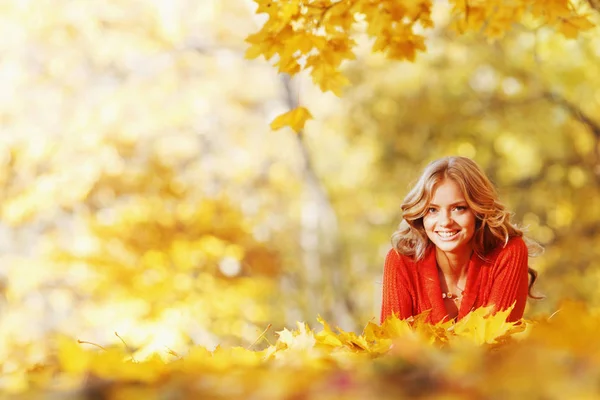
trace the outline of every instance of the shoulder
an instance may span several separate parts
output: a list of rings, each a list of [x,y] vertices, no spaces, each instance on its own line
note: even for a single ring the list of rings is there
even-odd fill
[[[408,255],[403,254],[398,251],[394,248],[391,248],[388,252],[386,256],[385,263],[385,269],[389,271],[393,270],[398,272],[401,271],[406,271],[414,268],[415,261],[413,257]]]
[[[392,261],[405,264],[412,264],[416,263],[415,259],[413,255],[404,254],[394,248],[391,248],[388,252],[386,258],[386,260]]]
[[[386,265],[390,264],[391,265],[401,264],[405,264],[408,258],[407,256],[402,254],[395,249],[396,248],[391,248],[388,252],[386,256],[385,261]]]
[[[514,260],[519,264],[523,263],[527,264],[528,254],[528,248],[523,238],[519,236],[515,236],[510,238],[507,243],[501,243],[491,253],[489,258],[492,263],[497,265],[512,264]]]
[[[402,253],[393,248],[388,251],[385,262],[385,270],[389,273],[400,274],[410,276],[418,275],[420,269],[422,269],[423,265],[435,263],[435,253],[431,248],[427,248],[423,258],[418,260],[412,255]]]
[[[527,254],[528,250],[527,246],[525,242],[521,236],[512,236],[506,244],[500,244],[498,249],[500,254],[519,254],[523,253]]]

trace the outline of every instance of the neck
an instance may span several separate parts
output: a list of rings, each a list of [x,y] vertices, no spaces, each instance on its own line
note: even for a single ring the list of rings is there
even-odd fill
[[[471,249],[460,253],[446,253],[436,248],[436,260],[439,267],[444,276],[451,278],[455,282],[459,281],[462,276],[466,274],[469,261],[472,253]]]

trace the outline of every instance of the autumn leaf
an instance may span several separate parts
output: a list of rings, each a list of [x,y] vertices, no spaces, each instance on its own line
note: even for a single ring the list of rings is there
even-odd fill
[[[497,343],[500,338],[509,332],[516,322],[507,322],[506,320],[512,311],[512,307],[503,311],[497,312],[493,315],[489,315],[493,307],[480,307],[467,315],[453,326],[453,330],[456,335],[469,340],[478,345],[487,344],[492,344]]]
[[[334,67],[333,67],[328,64],[315,64],[311,73],[313,80],[313,82],[317,84],[323,92],[332,91],[337,96],[342,96],[342,89],[350,83],[347,77],[346,77]],[[307,64],[311,64],[314,57],[310,57],[307,62]]]
[[[315,337],[318,343],[330,347],[339,347],[343,345],[342,341],[339,338],[331,329],[327,323],[327,322],[323,320],[319,315],[317,318],[318,322],[322,324],[324,329],[316,334],[315,333]]]
[[[279,337],[278,341],[284,344],[288,347],[292,345],[294,338],[294,337],[291,331],[290,331],[286,328],[285,328],[281,331],[276,332]]]
[[[264,13],[268,14],[270,18],[274,18],[277,16],[279,9],[277,3],[271,0],[255,0],[255,1],[258,5],[258,7],[256,11],[257,14]]]
[[[304,107],[299,107],[290,111],[278,116],[272,121],[270,125],[271,129],[276,130],[280,129],[286,126],[288,126],[298,133],[299,132],[304,129],[304,126],[307,120],[313,118],[310,112]]]

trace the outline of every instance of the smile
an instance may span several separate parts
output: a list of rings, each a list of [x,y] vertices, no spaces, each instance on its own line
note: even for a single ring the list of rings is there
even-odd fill
[[[457,235],[459,231],[437,231],[436,233],[442,238],[446,239],[451,238]]]

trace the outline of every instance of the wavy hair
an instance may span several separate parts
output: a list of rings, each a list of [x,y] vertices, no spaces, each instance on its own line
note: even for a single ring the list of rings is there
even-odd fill
[[[445,157],[434,161],[427,165],[418,181],[406,196],[401,206],[402,214],[402,220],[397,231],[392,234],[392,245],[400,253],[418,260],[423,258],[430,243],[423,224],[423,219],[437,185],[446,179],[451,179],[459,185],[468,205],[475,215],[476,219],[476,229],[472,240],[473,250],[477,256],[484,260],[487,254],[501,244],[506,245],[511,237],[522,237],[527,246],[529,256],[537,256],[543,251],[543,247],[536,242],[524,236],[522,230],[510,222],[511,214],[498,199],[497,190],[481,169],[473,160],[465,157]],[[529,296],[539,298],[531,294],[531,289],[537,278],[537,272],[531,268],[527,268],[530,276],[529,289]]]

